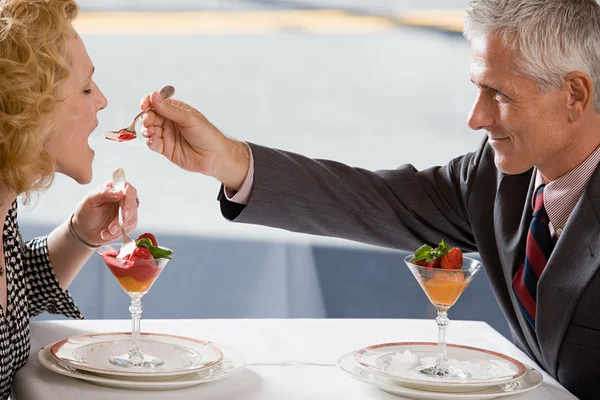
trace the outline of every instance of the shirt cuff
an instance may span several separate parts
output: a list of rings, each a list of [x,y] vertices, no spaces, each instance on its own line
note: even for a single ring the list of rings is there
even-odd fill
[[[244,205],[247,205],[249,201],[252,192],[254,179],[254,162],[252,150],[249,145],[245,143],[248,148],[249,152],[249,166],[248,171],[243,183],[239,190],[236,192],[224,186],[224,192],[225,196],[228,201]]]

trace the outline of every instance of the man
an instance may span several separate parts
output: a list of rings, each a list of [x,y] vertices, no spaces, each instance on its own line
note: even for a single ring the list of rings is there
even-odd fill
[[[485,140],[476,151],[451,161],[447,166],[418,171],[408,164],[395,170],[374,172],[227,139],[199,112],[179,101],[162,101],[155,92],[143,100],[142,109],[151,104],[155,110],[144,117],[148,146],[184,169],[216,177],[225,185],[220,197],[222,215],[237,222],[260,224],[314,234],[335,236],[398,249],[413,250],[425,243],[434,244],[442,239],[467,251],[478,251],[500,305],[510,325],[515,343],[558,381],[582,399],[597,398],[596,387],[600,371],[600,169],[600,8],[594,0],[473,0],[467,12],[465,35],[472,47],[471,79],[479,90],[468,120],[469,127],[486,132]]]

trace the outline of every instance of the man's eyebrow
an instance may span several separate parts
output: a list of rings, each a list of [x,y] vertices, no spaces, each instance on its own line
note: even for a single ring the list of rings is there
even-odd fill
[[[483,88],[484,89],[489,89],[502,92],[492,85],[490,84],[486,84],[484,83],[478,84],[473,81],[473,79],[470,79],[472,83],[479,87]]]

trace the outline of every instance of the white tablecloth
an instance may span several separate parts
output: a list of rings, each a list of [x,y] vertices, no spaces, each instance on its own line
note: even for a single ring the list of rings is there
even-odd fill
[[[46,321],[32,323],[32,349],[29,361],[17,374],[13,386],[13,400],[94,399],[204,399],[317,400],[400,399],[376,388],[351,379],[335,366],[338,357],[350,351],[378,343],[397,341],[437,341],[437,330],[434,320],[329,319],[212,319],[208,320],[142,320],[142,330],[180,335],[209,340],[226,345],[238,351],[244,356],[247,365],[244,370],[231,378],[186,389],[167,392],[140,392],[105,388],[52,373],[40,365],[36,358],[37,349],[49,343],[66,337],[88,333],[126,331],[130,329],[130,320]],[[503,353],[533,366],[533,361],[501,335],[484,322],[452,321],[449,330],[449,342],[484,348]],[[526,394],[510,397],[511,400],[564,400],[577,399],[544,372],[544,385]]]

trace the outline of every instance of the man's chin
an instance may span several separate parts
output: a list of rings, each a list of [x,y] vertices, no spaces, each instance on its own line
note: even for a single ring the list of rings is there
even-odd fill
[[[522,162],[515,162],[508,159],[504,157],[500,157],[496,154],[495,160],[495,164],[498,170],[504,174],[509,175],[517,175],[525,173],[529,171],[533,166],[527,164]]]

